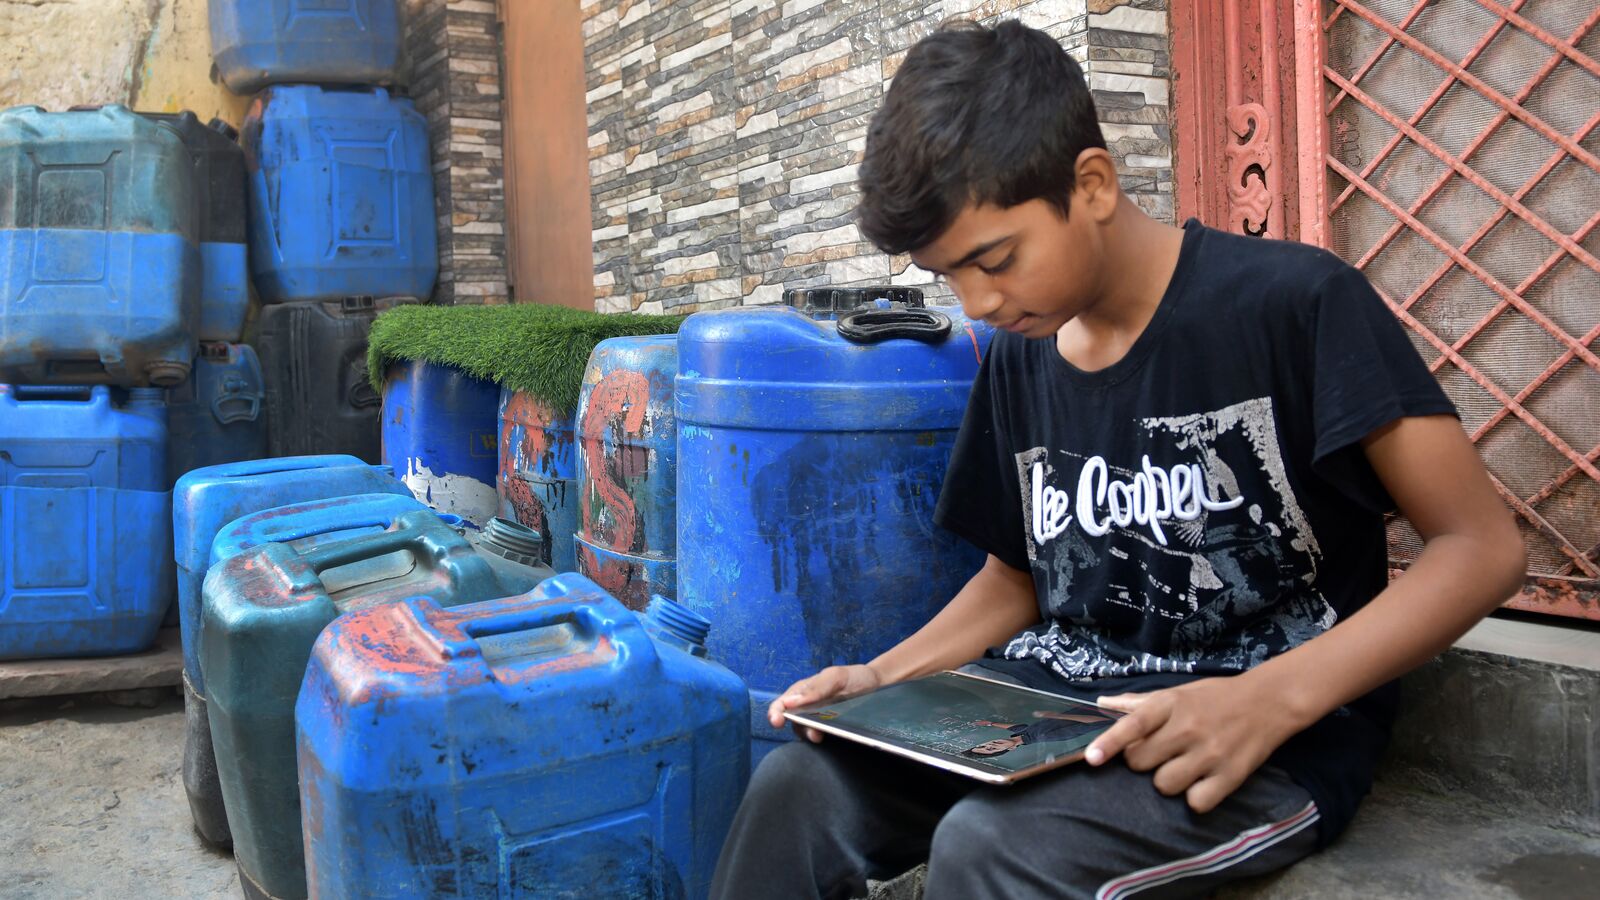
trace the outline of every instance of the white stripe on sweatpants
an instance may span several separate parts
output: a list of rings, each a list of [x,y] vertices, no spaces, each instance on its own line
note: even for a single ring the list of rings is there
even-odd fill
[[[1097,900],[1121,900],[1136,893],[1186,877],[1214,872],[1237,864],[1300,832],[1318,821],[1320,816],[1314,801],[1289,818],[1246,830],[1229,841],[1196,855],[1140,870],[1112,879],[1101,886],[1095,896]]]

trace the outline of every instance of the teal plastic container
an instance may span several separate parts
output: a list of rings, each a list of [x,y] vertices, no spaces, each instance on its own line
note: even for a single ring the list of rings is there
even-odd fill
[[[653,599],[647,614],[636,615],[584,576],[569,573],[546,581],[529,594],[445,609],[426,596],[346,615],[329,626],[318,641],[297,704],[302,806],[311,893],[319,897],[462,897],[703,898],[747,779],[749,746],[746,696],[740,679],[704,655],[710,622],[663,598]]]
[[[199,654],[203,581],[212,560],[213,544],[220,531],[240,517],[260,510],[354,494],[383,493],[410,501],[409,491],[387,469],[369,466],[352,456],[324,455],[250,460],[195,469],[179,479],[172,495],[172,534],[177,566],[177,601],[183,645],[186,731],[183,776],[197,833],[215,847],[230,844],[231,837],[217,781],[208,725],[207,692]]]
[[[304,898],[306,891],[296,763],[294,705],[314,642],[325,627],[341,614],[426,594],[444,607],[491,599],[512,593],[504,588],[490,563],[461,535],[432,512],[420,511],[399,516],[389,530],[328,544],[301,553],[285,543],[270,543],[217,564],[206,576],[200,656],[207,678],[210,724],[220,782],[242,883],[248,896]]]
[[[30,106],[0,111],[0,381],[43,384],[110,384],[124,386],[169,386],[184,380],[195,352],[201,281],[199,223],[191,156],[175,122],[147,120],[119,105],[54,113]]]

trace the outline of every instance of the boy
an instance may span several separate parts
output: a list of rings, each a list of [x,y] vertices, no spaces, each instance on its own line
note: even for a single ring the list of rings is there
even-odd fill
[[[860,230],[886,253],[905,253],[950,284],[967,314],[1000,328],[981,366],[934,518],[988,552],[987,563],[927,626],[868,664],[829,668],[792,686],[768,711],[775,726],[786,708],[974,662],[987,675],[1101,703],[1129,713],[1090,746],[1088,766],[1070,766],[1007,788],[990,788],[815,734],[771,753],[755,774],[724,849],[712,894],[721,898],[860,897],[868,878],[887,878],[928,859],[926,899],[1200,895],[1227,880],[1281,868],[1338,836],[1368,788],[1394,712],[1395,678],[1441,651],[1519,587],[1525,561],[1519,534],[1442,393],[1380,298],[1357,271],[1318,248],[1153,222],[1121,194],[1081,71],[1049,36],[1009,21],[991,30],[961,22],[912,47],[870,129],[861,174]],[[1387,583],[1383,512],[1398,506],[1427,542],[1405,575]]]

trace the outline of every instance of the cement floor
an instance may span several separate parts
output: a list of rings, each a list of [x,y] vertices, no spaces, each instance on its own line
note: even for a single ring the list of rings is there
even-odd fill
[[[125,707],[62,697],[5,702],[0,709],[0,835],[4,835],[0,861],[0,896],[13,900],[73,898],[142,899],[241,897],[232,856],[207,849],[193,832],[180,774],[183,722],[182,700],[171,688],[130,693],[158,702],[154,708]]]
[[[0,896],[10,900],[200,898],[241,897],[231,856],[208,849],[194,835],[179,773],[183,727],[182,700],[168,688],[130,692],[155,704],[150,708],[116,706],[72,697],[0,702]],[[1223,891],[1221,900],[1256,898],[1462,898],[1466,900],[1559,900],[1600,896],[1600,837],[1565,829],[1543,819],[1538,809],[1507,810],[1457,796],[1418,791],[1390,782],[1379,786],[1348,833],[1335,846],[1279,875]],[[908,900],[920,894],[920,879],[914,874],[874,892],[886,900]]]

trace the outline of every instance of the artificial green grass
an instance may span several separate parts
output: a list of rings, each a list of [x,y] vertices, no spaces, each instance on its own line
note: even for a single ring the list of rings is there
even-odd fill
[[[368,349],[368,375],[376,390],[383,391],[385,370],[391,362],[417,360],[454,367],[469,375],[530,394],[565,415],[576,410],[583,373],[594,346],[607,338],[676,333],[685,316],[609,315],[557,306],[519,304],[486,306],[398,306],[380,315],[371,327]]]

